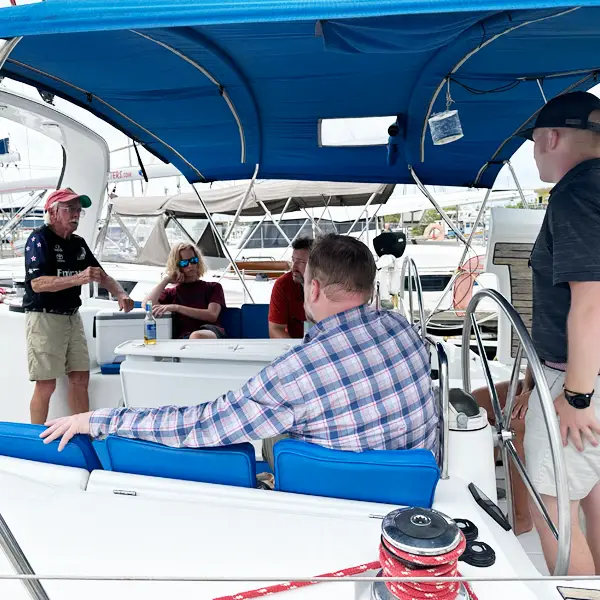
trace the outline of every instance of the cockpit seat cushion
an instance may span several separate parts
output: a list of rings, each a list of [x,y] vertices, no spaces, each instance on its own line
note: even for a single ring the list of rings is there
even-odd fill
[[[103,439],[93,441],[94,447],[105,470],[118,472],[174,479],[254,488],[256,483],[255,451],[251,443],[243,443],[229,446],[210,448],[175,448],[151,442],[129,439],[111,435]]]
[[[277,490],[288,492],[363,501],[431,508],[440,472],[434,456],[431,451],[424,449],[396,450],[354,452],[329,449],[315,444],[288,439],[276,443],[274,447],[275,484]]]
[[[251,339],[269,339],[268,317],[269,313],[269,304],[244,304],[241,308],[241,324],[242,338]]]
[[[240,308],[232,307],[227,307],[222,309],[220,316],[220,323],[225,330],[228,338],[235,339],[240,339],[242,336],[242,326],[241,322],[242,316],[242,312]]]
[[[99,460],[88,437],[80,435],[74,436],[62,451],[58,452],[59,440],[46,444],[39,436],[46,428],[45,426],[20,423],[0,422],[0,455],[62,466],[66,466],[84,469],[90,472],[102,468]]]

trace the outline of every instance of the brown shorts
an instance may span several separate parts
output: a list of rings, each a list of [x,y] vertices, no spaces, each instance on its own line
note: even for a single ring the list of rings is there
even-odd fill
[[[28,356],[29,377],[31,381],[54,380],[74,371],[89,371],[89,357],[83,323],[78,312],[73,315],[66,315],[38,312],[26,312],[26,332]]]

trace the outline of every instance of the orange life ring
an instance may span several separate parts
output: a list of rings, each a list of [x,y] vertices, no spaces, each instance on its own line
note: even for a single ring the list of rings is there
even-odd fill
[[[445,228],[442,224],[436,223],[430,223],[425,229],[423,235],[423,239],[428,239],[434,241],[442,241],[445,237]]]

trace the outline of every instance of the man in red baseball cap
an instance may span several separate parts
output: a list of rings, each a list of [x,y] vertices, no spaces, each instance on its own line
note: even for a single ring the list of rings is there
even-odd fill
[[[35,388],[30,407],[31,423],[43,424],[47,418],[50,399],[55,389],[57,378],[67,375],[69,380],[69,402],[71,411],[77,413],[88,410],[89,356],[82,320],[79,314],[81,286],[93,282],[98,283],[116,297],[122,310],[129,312],[133,307],[133,302],[117,282],[106,274],[83,239],[75,234],[84,209],[91,206],[90,198],[66,187],[50,194],[45,204],[44,226],[32,232],[27,241],[25,251],[26,280],[23,304],[26,314],[26,329],[30,380],[35,381]]]

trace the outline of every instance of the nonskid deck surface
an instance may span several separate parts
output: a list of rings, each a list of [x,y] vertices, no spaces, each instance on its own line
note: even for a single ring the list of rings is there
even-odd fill
[[[152,478],[98,471],[89,476],[71,469],[12,460],[0,462],[0,510],[32,565],[38,574],[274,577],[313,576],[376,560],[382,516],[396,507],[391,506]],[[460,563],[464,576],[516,577],[539,575],[516,539],[481,512],[466,490],[466,483],[457,479],[440,482],[433,507],[453,517],[473,520],[479,529],[479,539],[492,545],[498,557],[493,567],[480,569]],[[43,584],[52,600],[146,597],[150,599],[166,597],[207,599],[260,587],[256,582],[184,583],[48,581]],[[474,588],[480,600],[559,598],[548,584],[514,583],[474,583]],[[316,585],[279,596],[292,598],[368,600],[368,584],[335,584]],[[0,580],[2,597],[26,598],[14,583]],[[4,557],[0,555],[0,574],[13,572]]]

